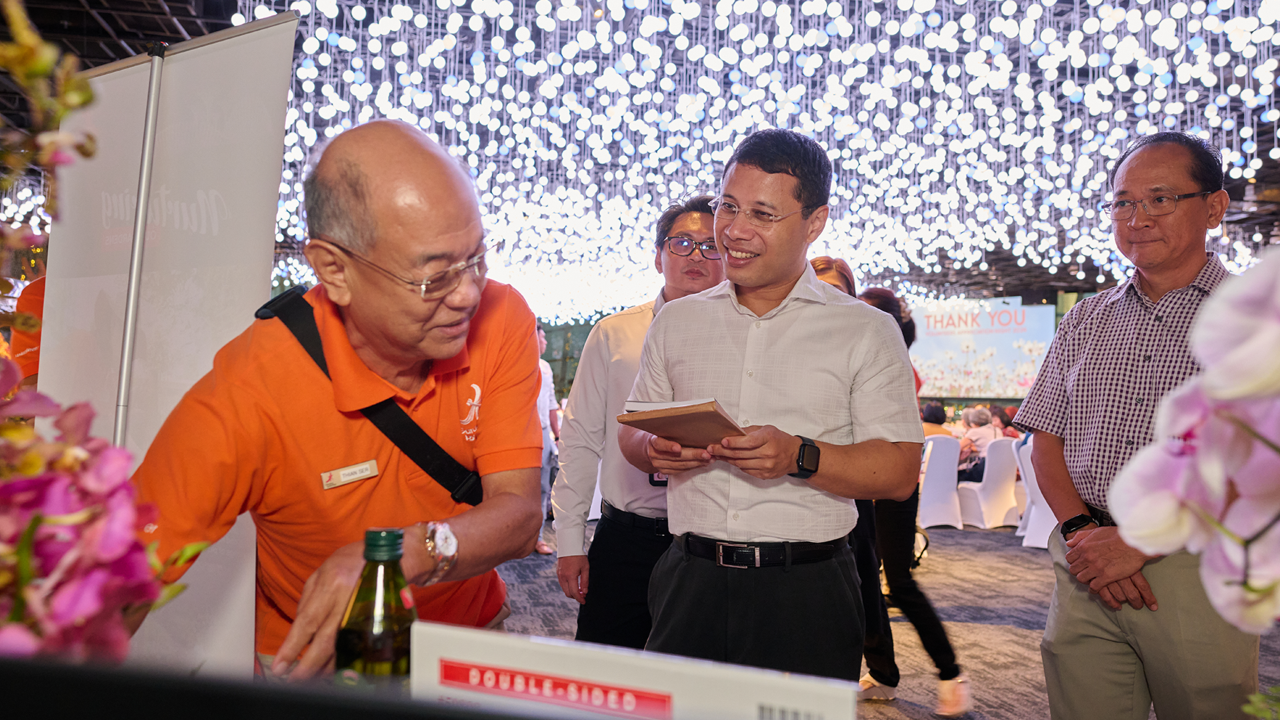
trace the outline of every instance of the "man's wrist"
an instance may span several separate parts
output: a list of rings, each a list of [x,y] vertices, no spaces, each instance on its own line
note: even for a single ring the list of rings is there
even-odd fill
[[[790,436],[794,442],[791,466],[793,470],[787,474],[792,477],[807,480],[819,471],[820,459],[820,450],[813,441],[802,436]]]
[[[1063,521],[1060,527],[1060,531],[1065,540],[1069,540],[1078,532],[1092,526],[1098,528],[1099,524],[1088,512],[1084,512]]]
[[[441,581],[455,565],[458,557],[458,545],[456,537],[446,522],[428,522],[415,525],[422,530],[420,548],[426,569],[415,574],[409,583],[419,586],[429,586]]]
[[[417,523],[404,529],[403,550],[401,566],[408,583],[412,585],[420,585],[435,569],[434,559],[425,546],[426,530],[425,523]]]

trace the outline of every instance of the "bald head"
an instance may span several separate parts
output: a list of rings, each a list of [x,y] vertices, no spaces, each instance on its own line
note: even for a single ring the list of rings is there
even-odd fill
[[[352,250],[369,253],[378,236],[410,216],[420,220],[425,215],[448,227],[458,220],[478,217],[478,207],[471,179],[454,158],[418,128],[398,121],[375,121],[341,133],[328,144],[304,184],[305,203],[309,236],[324,236]]]

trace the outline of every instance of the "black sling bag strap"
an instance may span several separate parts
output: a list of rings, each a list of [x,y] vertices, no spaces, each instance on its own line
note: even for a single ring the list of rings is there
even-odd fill
[[[483,500],[483,490],[478,473],[467,469],[444,450],[396,404],[394,398],[389,398],[361,410],[362,414],[368,419],[410,459],[439,484],[448,491],[455,502],[477,505]],[[329,375],[321,341],[312,306],[303,297],[306,288],[296,286],[272,299],[254,313],[257,319],[279,318],[325,374]]]

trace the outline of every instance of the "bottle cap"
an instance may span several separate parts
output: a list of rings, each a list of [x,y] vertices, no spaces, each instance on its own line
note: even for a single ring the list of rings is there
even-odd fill
[[[403,531],[399,528],[373,528],[367,530],[365,536],[364,560],[377,562],[398,560],[402,557],[403,547]]]

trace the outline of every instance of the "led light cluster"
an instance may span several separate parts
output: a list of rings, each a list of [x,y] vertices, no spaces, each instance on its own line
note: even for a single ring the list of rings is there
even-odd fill
[[[0,222],[9,228],[16,229],[25,224],[36,235],[47,236],[51,222],[49,217],[43,210],[44,197],[42,183],[38,180],[27,177],[23,177],[11,188],[0,195]]]
[[[693,192],[714,192],[721,167],[740,138],[759,127],[788,127],[817,138],[835,163],[832,221],[813,252],[847,258],[859,274],[883,277],[916,268],[938,272],[954,263],[986,270],[985,254],[1000,246],[1055,273],[1091,261],[1114,279],[1129,272],[1112,245],[1108,221],[1096,208],[1106,197],[1106,168],[1136,136],[1164,129],[1191,130],[1221,147],[1231,178],[1247,181],[1262,167],[1258,136],[1273,137],[1280,114],[1273,98],[1280,66],[1280,0],[1021,2],[910,0],[784,0],[436,0],[424,5],[326,0],[280,0],[270,5],[242,0],[237,21],[291,9],[301,16],[278,218],[279,240],[292,248],[304,238],[299,199],[308,151],[318,140],[371,118],[396,118],[419,125],[447,146],[474,174],[495,244],[494,275],[518,285],[542,317],[570,319],[644,300],[657,286],[652,270],[651,226],[665,203]],[[1263,236],[1226,234],[1220,249],[1233,270],[1251,264]],[[301,282],[306,268],[284,261],[276,268],[277,282]],[[918,286],[921,294],[948,294],[944,288]]]

